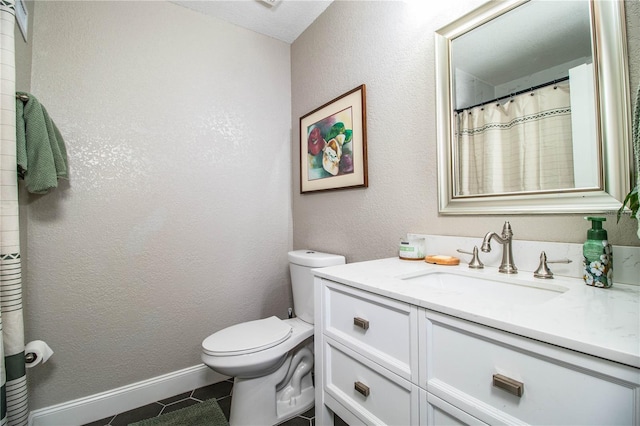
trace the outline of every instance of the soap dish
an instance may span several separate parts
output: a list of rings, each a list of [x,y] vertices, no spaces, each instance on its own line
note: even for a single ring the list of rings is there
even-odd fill
[[[460,259],[456,257],[443,255],[429,255],[425,257],[425,262],[434,264],[443,265],[448,265],[452,266],[459,265]]]

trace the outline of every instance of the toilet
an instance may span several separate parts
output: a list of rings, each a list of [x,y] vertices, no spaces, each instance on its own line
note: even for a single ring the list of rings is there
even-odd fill
[[[233,325],[211,335],[202,342],[202,361],[212,369],[224,375],[234,377],[233,395],[229,422],[231,426],[242,425],[275,425],[305,412],[313,406],[315,398],[312,375],[314,362],[313,345],[314,321],[314,279],[310,269],[342,264],[346,262],[343,256],[307,250],[296,250],[288,253],[295,317],[283,320],[274,316]]]

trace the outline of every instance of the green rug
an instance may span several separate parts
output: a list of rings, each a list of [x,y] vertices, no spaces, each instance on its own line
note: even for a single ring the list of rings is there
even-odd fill
[[[130,424],[129,426],[206,426],[228,426],[229,424],[222,411],[215,399],[212,399],[178,410],[149,419]]]

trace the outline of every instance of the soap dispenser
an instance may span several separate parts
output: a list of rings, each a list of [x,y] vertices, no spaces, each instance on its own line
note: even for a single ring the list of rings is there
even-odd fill
[[[597,217],[585,217],[585,219],[592,222],[592,227],[587,232],[587,239],[583,245],[584,267],[584,280],[587,285],[604,288],[608,288],[612,286],[613,282],[613,257],[612,248],[607,239],[607,231],[602,228],[602,223],[607,218]]]

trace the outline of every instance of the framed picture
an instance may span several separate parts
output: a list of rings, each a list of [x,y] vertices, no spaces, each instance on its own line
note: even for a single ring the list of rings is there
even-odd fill
[[[364,84],[333,100],[300,118],[300,193],[319,191],[361,187],[368,187],[366,132],[366,89]]]

